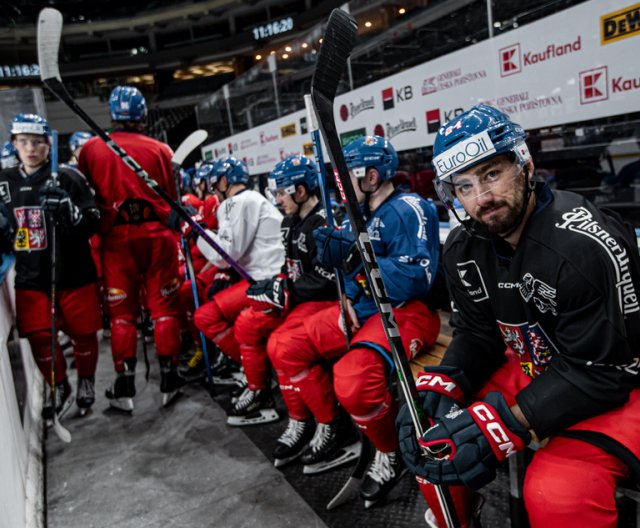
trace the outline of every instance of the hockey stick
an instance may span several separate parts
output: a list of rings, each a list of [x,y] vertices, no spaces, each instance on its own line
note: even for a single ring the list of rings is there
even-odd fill
[[[57,291],[57,221],[54,215],[50,215],[51,231],[51,279],[50,302],[51,328],[51,381],[50,394],[52,403],[53,427],[55,433],[64,443],[70,443],[72,438],[70,432],[60,423],[56,406],[56,365],[58,344],[56,319],[57,315],[57,299],[56,295]],[[58,187],[58,132],[52,129],[51,140],[51,176],[53,185]]]
[[[203,130],[197,130],[190,134],[180,145],[172,156],[172,164],[176,186],[176,191],[179,202],[181,200],[181,192],[179,178],[179,172],[184,161],[188,155],[204,142],[208,134]],[[200,307],[200,302],[197,287],[196,278],[191,251],[188,240],[183,236],[182,241],[186,264],[186,270],[191,283],[191,287],[194,306],[196,310]],[[213,396],[214,385],[207,348],[206,338],[201,330],[199,332],[205,365],[207,382],[210,395]]]
[[[116,155],[161,198],[165,201],[178,216],[183,220],[219,254],[228,264],[238,272],[241,277],[251,283],[254,282],[250,275],[210,237],[202,227],[190,217],[188,213],[168,195],[148,173],[100,128],[97,124],[75,101],[66,89],[61,79],[58,62],[58,53],[62,29],[62,14],[54,8],[45,8],[39,13],[38,28],[38,57],[41,79],[43,83],[59,100],[65,104],[98,136],[99,136]]]
[[[370,443],[367,436],[358,428],[360,439],[362,444],[359,459],[347,481],[326,506],[327,510],[333,509],[349,501],[357,496],[360,485],[370,461],[371,457]],[[311,96],[307,94],[304,97],[307,114],[307,122],[310,129],[314,150],[314,155],[319,168],[319,180],[321,196],[327,216],[327,225],[332,226],[334,222],[327,186],[327,176],[321,144],[317,118],[312,105]],[[341,317],[345,330],[347,351],[350,347],[351,333],[346,310],[346,299],[344,278],[340,269],[334,268],[339,298],[339,304]]]
[[[330,158],[338,173],[336,182],[346,205],[347,213],[356,238],[356,243],[361,255],[367,279],[377,306],[398,375],[399,384],[411,415],[418,437],[422,437],[423,429],[417,391],[395,319],[392,308],[366,227],[361,214],[345,160],[334,120],[333,107],[338,85],[350,54],[355,45],[358,27],[356,21],[345,12],[339,9],[334,9],[330,16],[316,64],[311,86],[311,95],[323,136],[327,145]],[[451,496],[446,487],[434,486],[448,527],[455,527],[459,526]]]

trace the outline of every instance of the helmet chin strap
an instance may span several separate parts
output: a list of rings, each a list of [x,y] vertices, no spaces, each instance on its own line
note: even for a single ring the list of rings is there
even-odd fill
[[[364,196],[364,203],[365,213],[368,218],[371,212],[370,209],[370,199],[371,195],[377,191],[381,185],[381,181],[374,190],[365,191],[362,187],[362,181],[364,178],[357,180],[359,190]]]
[[[459,217],[455,209],[452,210],[454,215],[470,235],[489,240],[494,239],[496,236],[500,238],[505,239],[511,235],[520,225],[525,215],[530,197],[532,192],[535,187],[535,183],[530,178],[528,165],[524,165],[522,168],[524,172],[524,195],[520,210],[511,227],[505,233],[496,234],[490,233],[484,225],[470,218],[463,220]]]

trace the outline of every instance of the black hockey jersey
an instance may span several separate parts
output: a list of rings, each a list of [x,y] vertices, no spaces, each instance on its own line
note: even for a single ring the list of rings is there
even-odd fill
[[[51,177],[51,167],[48,163],[28,177],[19,167],[3,170],[0,174],[0,195],[9,209],[15,235],[13,246],[13,252],[16,258],[16,274],[15,285],[16,289],[28,289],[49,292],[51,287],[51,223],[40,206],[39,191]],[[82,212],[82,218],[76,226],[62,224],[57,227],[57,242],[58,246],[56,268],[58,278],[57,287],[62,290],[77,288],[97,281],[97,273],[88,242],[89,237],[97,231],[99,226],[99,214],[91,189],[82,174],[73,168],[63,166],[59,167],[59,186],[69,193],[72,201]]]
[[[640,326],[640,268],[637,244],[627,227],[617,219],[599,210],[591,203],[574,193],[544,189],[538,191],[538,201],[515,250],[499,238],[487,239],[470,235],[460,226],[447,239],[443,259],[454,310],[451,319],[455,335],[442,363],[461,367],[469,378],[474,389],[478,389],[503,362],[505,344],[518,354],[523,370],[534,380],[516,396],[518,404],[538,436],[544,438],[582,420],[623,404],[628,398],[630,390],[639,386]]]
[[[297,215],[289,215],[284,218],[281,225],[281,231],[286,259],[282,272],[287,274],[288,279],[287,284],[290,295],[290,302],[291,308],[302,302],[332,300],[337,299],[337,292],[334,273],[323,267],[316,259],[317,251],[312,233],[314,229],[326,224],[326,213],[319,202],[302,221]]]

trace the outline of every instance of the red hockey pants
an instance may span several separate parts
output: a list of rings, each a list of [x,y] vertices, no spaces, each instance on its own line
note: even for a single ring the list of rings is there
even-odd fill
[[[78,376],[86,377],[95,375],[98,356],[98,343],[96,333],[101,326],[101,321],[97,285],[90,284],[76,289],[57,292],[57,314],[56,322],[57,328],[64,331],[71,338]],[[39,369],[47,383],[51,381],[52,344],[50,295],[34,290],[16,290],[16,315],[19,334],[29,340],[33,356]],[[61,382],[66,376],[66,363],[60,347],[56,346],[56,383]]]
[[[269,342],[269,352],[276,370],[291,380],[293,387],[299,391],[303,401],[320,423],[329,423],[338,416],[338,400],[378,450],[386,452],[394,450],[399,446],[394,422],[398,406],[387,388],[387,370],[390,366],[380,352],[362,343],[371,343],[388,351],[388,344],[379,316],[372,316],[351,339],[351,348],[347,353],[344,334],[338,325],[340,315],[339,306],[334,301],[331,306],[311,317],[305,318],[300,325],[287,331],[281,327],[273,334]],[[413,301],[393,311],[407,355],[415,354],[427,344],[434,342],[439,332],[439,317],[420,302]],[[331,369],[329,361],[340,358]]]
[[[158,222],[149,222],[139,225],[116,225],[102,240],[102,258],[106,299],[111,321],[111,346],[116,372],[124,372],[124,359],[136,357],[137,347],[136,324],[141,308],[140,287],[144,286],[146,293],[146,303],[154,322],[154,335],[157,356],[170,356],[177,363],[180,344],[179,309],[178,291],[180,284],[178,269],[178,251],[174,234]]]

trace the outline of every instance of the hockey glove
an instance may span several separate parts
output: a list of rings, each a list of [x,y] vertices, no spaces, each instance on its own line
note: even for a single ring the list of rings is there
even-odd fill
[[[514,453],[522,450],[531,440],[531,435],[514,416],[501,393],[493,392],[488,394],[484,401],[474,403],[465,409],[456,409],[436,420],[434,425],[425,432],[419,443],[430,458],[423,458],[417,469],[417,474],[435,484],[450,485],[462,484],[474,490],[478,490],[493,480],[496,475],[496,466]]]
[[[213,281],[207,291],[207,299],[212,300],[215,295],[238,281],[239,277],[233,268],[223,270],[219,270],[213,277]]]
[[[354,250],[357,252],[352,233],[346,230],[342,230],[334,227],[323,226],[315,229],[313,233],[317,250],[317,260],[324,266],[328,268],[339,268],[352,254]]]
[[[13,246],[14,232],[10,218],[10,213],[5,203],[0,199],[0,254],[6,254],[11,253]]]
[[[470,385],[463,371],[456,367],[448,366],[432,366],[424,368],[424,372],[420,373],[416,381],[416,388],[418,392],[418,402],[425,415],[426,420],[423,424],[427,429],[433,425],[436,418],[442,417],[453,409],[463,405],[466,397],[470,392]],[[416,466],[421,462],[423,452],[418,446],[415,428],[406,402],[401,408],[396,419],[396,424],[399,435],[401,452],[407,466],[415,473],[417,472]]]
[[[168,221],[169,228],[175,231],[180,232],[185,239],[190,239],[195,233],[192,229],[191,225],[188,223],[172,208],[169,214]],[[191,220],[205,227],[203,216],[190,204],[188,204],[180,207],[184,212],[190,216]]]
[[[49,180],[45,186],[41,187],[39,192],[40,204],[44,211],[52,217],[57,222],[69,223],[70,225],[75,226],[82,220],[82,214],[80,210],[72,201],[67,191],[57,186],[50,180]]]
[[[284,311],[288,308],[289,294],[287,287],[286,276],[281,274],[270,279],[257,282],[247,288],[247,296],[250,304],[254,309],[263,311],[269,309],[277,308]]]

